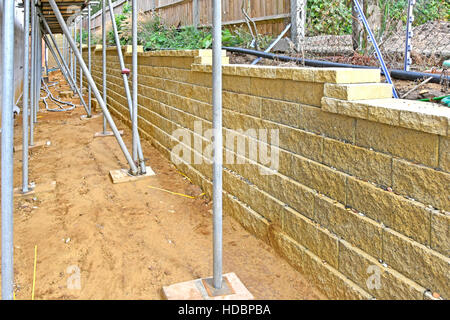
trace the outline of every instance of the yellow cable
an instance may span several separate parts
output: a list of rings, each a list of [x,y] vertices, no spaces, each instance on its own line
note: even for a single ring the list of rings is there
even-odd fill
[[[195,199],[195,197],[179,193],[174,192],[160,188],[152,186],[149,186],[149,188],[150,188],[162,191],[175,195],[177,195],[192,199]]]
[[[34,267],[33,277],[32,294],[32,300],[34,300],[35,287],[36,273],[37,256],[37,245],[35,245],[35,250]]]
[[[175,170],[182,175],[184,177],[190,182],[192,183],[192,180],[186,175],[182,172],[178,170]]]

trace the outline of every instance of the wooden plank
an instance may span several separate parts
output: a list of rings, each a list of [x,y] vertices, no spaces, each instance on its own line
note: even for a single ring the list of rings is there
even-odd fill
[[[123,169],[111,170],[110,173],[111,178],[114,184],[129,182],[131,182],[154,176],[155,174],[151,167],[147,166],[146,169],[146,174],[144,175],[134,176],[129,174],[127,169]]]
[[[33,146],[29,146],[28,149],[37,149],[42,147],[46,145],[50,145],[50,141],[43,140],[41,141],[37,141]],[[23,149],[23,144],[16,146],[13,147],[13,151],[16,152],[22,151]]]

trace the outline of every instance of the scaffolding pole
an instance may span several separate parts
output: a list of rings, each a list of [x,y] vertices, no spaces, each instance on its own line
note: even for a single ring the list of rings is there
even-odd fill
[[[83,15],[81,14],[79,19],[80,21],[80,28],[79,39],[80,51],[81,57],[83,53],[82,40],[83,36],[82,35],[82,31]],[[83,96],[83,72],[81,66],[80,67],[80,88],[81,96]],[[90,70],[89,71],[90,73]]]
[[[72,49],[80,65],[87,80],[93,91],[107,121],[126,159],[130,166],[130,174],[137,175],[138,171],[136,165],[133,160],[112,118],[106,106],[105,102],[102,98],[93,79],[76,46],[75,42],[71,36],[68,29],[66,24],[56,3],[55,0],[49,0],[49,2],[61,28],[63,32],[66,36],[70,46]]]
[[[15,8],[14,1],[3,1],[2,59],[2,108],[1,160],[1,208],[2,212],[1,227],[1,249],[2,255],[1,259],[2,293],[2,300],[13,300],[14,269],[13,260],[13,143],[14,123],[13,118],[14,96],[14,57],[14,36]]]
[[[74,80],[76,86],[77,80],[77,60],[75,57],[74,49],[72,49],[73,65],[74,63],[73,74]],[[73,23],[73,39],[76,39],[77,32],[77,28],[76,19],[75,20]]]
[[[23,64],[24,64],[23,87],[23,96],[22,119],[23,126],[22,139],[22,192],[26,194],[29,190],[28,174],[28,154],[29,132],[28,123],[29,93],[29,53],[30,45],[29,47],[30,13],[30,0],[24,0],[24,59]]]
[[[89,73],[91,73],[91,27],[91,5],[89,2],[88,7],[88,63]],[[89,113],[92,114],[92,110],[91,93],[91,88],[89,84],[88,86],[88,105]]]
[[[413,28],[414,16],[414,6],[416,1],[414,0],[409,0],[408,3],[408,13],[407,17],[405,46],[404,63],[404,70],[406,71],[410,71],[410,67],[412,63],[411,53],[412,47]]]
[[[91,113],[82,97],[82,95],[76,84],[76,82],[72,77],[69,72],[67,65],[57,45],[57,43],[51,30],[43,14],[41,14],[41,19],[46,30],[52,41],[53,45],[55,48],[58,55],[61,60],[61,66],[62,66],[67,70],[67,74],[70,81],[68,81],[71,87],[73,83],[73,87],[78,96],[79,96],[81,104],[82,104],[86,112],[88,117],[91,117]],[[55,60],[59,61],[58,60],[55,55]]]
[[[31,0],[31,56],[30,61],[31,65],[30,72],[31,70],[30,81],[30,119],[29,123],[30,127],[30,134],[29,145],[34,147],[34,113],[35,109],[36,91],[35,87],[36,85],[34,79],[35,79],[36,67],[35,68],[36,61],[35,57],[36,53],[36,36],[37,24],[35,0]]]
[[[33,115],[33,119],[34,123],[37,123],[37,113],[39,109],[41,80],[40,82],[40,80],[42,75],[42,42],[41,37],[42,37],[39,25],[39,20],[37,16],[37,11],[36,14],[36,34],[37,32],[36,40],[36,44],[35,67],[36,68],[35,77],[34,82],[35,80],[35,91],[36,89],[35,98],[36,96],[35,103],[34,107],[35,109]]]
[[[221,55],[222,45],[221,23],[222,5],[221,0],[213,0],[213,54],[212,77],[213,121],[213,178],[213,284],[216,289],[222,289],[222,172],[223,150],[222,121],[222,59]]]
[[[145,162],[141,146],[139,135],[137,128],[137,95],[138,91],[137,80],[137,41],[136,42],[136,49],[133,45],[132,62],[132,75],[133,97],[131,95],[128,80],[128,71],[125,67],[122,50],[113,11],[112,1],[108,0],[109,11],[112,23],[114,37],[115,39],[119,62],[129,110],[130,118],[132,125],[132,140],[133,160],[137,163],[139,162],[140,173],[145,175],[146,171]],[[134,33],[133,34],[133,44],[135,39],[137,40],[137,28],[132,31],[136,33],[136,37]]]
[[[58,66],[65,79],[70,86],[73,91],[75,92],[75,91],[71,82],[68,74],[67,73],[67,69],[66,71],[56,54],[51,45],[51,41],[49,40],[48,35],[44,35],[43,38],[44,42],[46,46],[49,50]]]
[[[133,159],[136,163],[138,160],[138,153],[137,148],[138,142],[138,109],[137,105],[138,103],[137,99],[138,95],[138,71],[137,64],[138,66],[137,55],[137,12],[138,14],[137,2],[136,0],[132,0],[132,94],[132,115],[131,119],[132,123],[132,149]]]
[[[70,47],[71,46],[68,46],[70,62],[70,70],[72,78],[75,80],[74,75],[74,62],[72,50]],[[73,27],[72,25],[70,31],[72,35],[73,33]],[[67,36],[66,38],[66,42],[68,43]]]
[[[106,1],[104,0],[102,2],[102,83],[103,99],[105,103],[105,108],[107,108],[107,90],[106,57],[106,12],[105,14],[106,8]],[[104,114],[103,121],[103,134],[107,134],[107,124],[106,117]]]

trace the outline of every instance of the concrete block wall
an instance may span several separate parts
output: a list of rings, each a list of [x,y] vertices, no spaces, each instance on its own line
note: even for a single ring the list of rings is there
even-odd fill
[[[233,143],[224,146],[224,213],[232,216],[254,235],[264,240],[292,265],[304,274],[331,299],[427,299],[435,292],[444,298],[450,298],[450,214],[450,202],[449,109],[432,104],[391,100],[391,86],[380,83],[379,70],[294,68],[236,65],[223,65],[223,133],[237,136]],[[212,167],[203,154],[193,150],[193,145],[201,143],[205,149],[210,141],[198,134],[200,125],[203,130],[210,129],[212,119],[211,50],[146,52],[139,54],[139,127],[142,138],[148,139],[169,159],[182,160],[173,156],[172,149],[181,143],[196,161],[178,163],[177,167],[211,195]],[[279,155],[279,169],[271,171],[271,163],[235,151],[239,138],[248,145],[267,142],[246,133],[247,128],[277,129],[279,133],[279,148],[268,148]],[[115,47],[107,49],[108,106],[113,115],[129,125],[127,105]],[[97,48],[93,55],[93,75],[100,91],[102,87],[101,49]],[[178,129],[187,129],[192,144],[173,134]],[[124,50],[127,67],[131,69],[131,56]],[[228,62],[223,51],[223,63]]]

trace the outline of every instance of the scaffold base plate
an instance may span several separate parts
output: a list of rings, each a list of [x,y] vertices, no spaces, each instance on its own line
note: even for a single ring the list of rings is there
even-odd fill
[[[56,181],[51,181],[51,182],[36,184],[32,189],[30,188],[28,192],[24,193],[22,190],[22,187],[14,188],[14,195],[17,196],[24,196],[31,195],[37,193],[45,193],[54,191],[56,187]]]
[[[255,299],[252,295],[240,280],[235,273],[223,274],[223,282],[222,287],[219,291],[212,286],[212,278],[198,279],[171,285],[162,288],[163,297],[168,300],[251,300]]]
[[[96,114],[92,114],[91,117],[89,117],[86,115],[81,115],[80,118],[82,120],[88,120],[98,118],[103,116],[103,113],[100,113]]]

